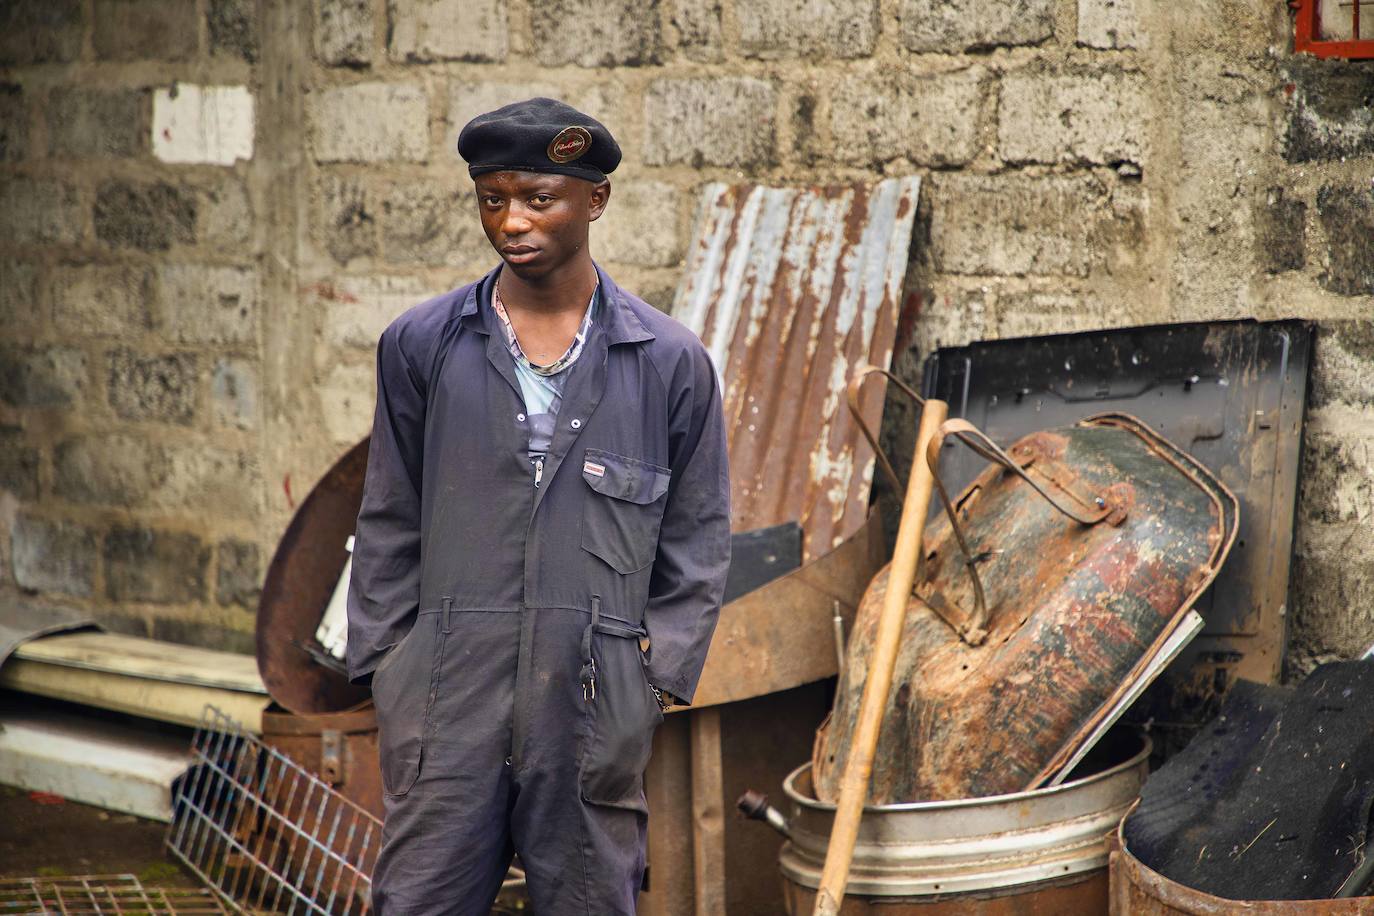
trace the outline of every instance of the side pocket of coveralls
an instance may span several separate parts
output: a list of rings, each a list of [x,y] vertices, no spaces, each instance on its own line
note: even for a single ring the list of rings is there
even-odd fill
[[[659,532],[666,504],[665,496],[669,487],[671,471],[653,464],[602,450],[589,448],[584,451],[582,474],[591,491],[586,494],[582,521],[581,546],[623,575],[635,573],[652,563],[656,555]]]
[[[653,734],[664,718],[647,679],[638,634],[620,635],[597,631],[592,639],[596,676],[594,696],[584,695],[588,723],[580,769],[580,785],[583,799],[590,803],[646,811],[642,778],[650,757]]]
[[[374,673],[372,687],[379,731],[379,752],[384,792],[389,795],[402,797],[411,789],[420,774],[438,674],[442,663],[445,637],[444,619],[448,616],[443,610],[420,612],[411,630],[383,659]]]

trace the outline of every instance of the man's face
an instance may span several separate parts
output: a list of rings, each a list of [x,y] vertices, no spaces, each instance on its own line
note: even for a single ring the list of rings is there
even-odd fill
[[[488,240],[503,259],[519,276],[530,279],[544,277],[570,261],[587,247],[589,224],[604,211],[610,192],[609,181],[598,184],[577,177],[520,171],[504,171],[483,174],[475,178],[475,189],[481,221]]]

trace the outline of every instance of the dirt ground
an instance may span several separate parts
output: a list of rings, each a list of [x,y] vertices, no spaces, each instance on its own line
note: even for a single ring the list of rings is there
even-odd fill
[[[196,876],[170,857],[163,846],[167,825],[137,817],[111,812],[42,793],[34,793],[8,786],[0,786],[0,878],[46,877],[51,878],[78,875],[134,875],[147,888],[199,888],[203,886]],[[505,892],[492,912],[494,916],[531,913],[522,894]]]
[[[148,887],[200,887],[193,875],[170,859],[164,848],[165,824],[7,786],[0,786],[0,878],[40,876],[134,874]]]

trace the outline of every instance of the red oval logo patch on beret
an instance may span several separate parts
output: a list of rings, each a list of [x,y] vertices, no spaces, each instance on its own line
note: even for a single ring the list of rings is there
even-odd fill
[[[585,128],[578,126],[572,126],[564,129],[557,134],[548,146],[547,153],[548,158],[554,162],[561,164],[573,161],[581,157],[591,148],[592,138],[590,134]]]

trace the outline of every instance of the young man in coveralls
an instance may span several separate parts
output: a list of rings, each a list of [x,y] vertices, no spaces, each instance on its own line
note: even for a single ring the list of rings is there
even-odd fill
[[[642,778],[663,707],[692,698],[717,618],[729,559],[728,472],[718,377],[700,341],[686,328],[616,285],[589,256],[588,229],[606,208],[620,149],[603,124],[557,101],[534,98],[477,117],[460,132],[458,151],[469,164],[481,224],[503,263],[483,278],[410,309],[382,334],[377,353],[377,403],[349,593],[349,676],[372,687],[377,709],[386,811],[384,842],[373,876],[374,905],[381,915],[487,914],[513,856],[519,853],[540,916],[632,914],[644,869],[647,815]]]

